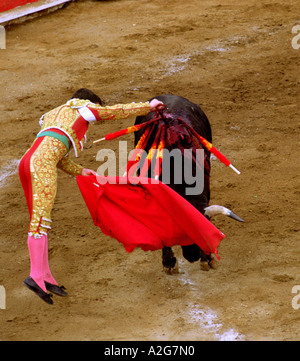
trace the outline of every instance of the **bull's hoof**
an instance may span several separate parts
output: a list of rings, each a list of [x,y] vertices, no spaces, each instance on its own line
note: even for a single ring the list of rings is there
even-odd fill
[[[219,268],[218,267],[218,261],[214,259],[213,258],[210,262],[209,260],[209,264],[210,268],[215,269]]]
[[[200,264],[200,269],[203,271],[208,271],[210,270],[210,266],[208,261],[201,261]]]
[[[178,263],[176,258],[174,258],[175,260],[175,264],[171,266],[169,265],[164,265],[163,263],[163,270],[166,274],[171,275],[180,273],[179,272]]]
[[[208,261],[209,260],[204,260],[200,261],[200,269],[203,271],[208,271],[212,268],[213,269],[217,269],[218,265],[216,260],[212,258],[212,259]]]

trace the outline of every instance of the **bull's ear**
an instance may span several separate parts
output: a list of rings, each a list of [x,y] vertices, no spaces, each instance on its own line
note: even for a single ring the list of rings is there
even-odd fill
[[[210,218],[219,214],[222,214],[234,219],[240,222],[244,222],[245,221],[227,208],[219,205],[213,205],[209,206],[204,209],[205,211],[204,215]]]

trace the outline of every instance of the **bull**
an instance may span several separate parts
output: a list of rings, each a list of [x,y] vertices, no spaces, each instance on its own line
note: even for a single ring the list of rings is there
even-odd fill
[[[192,163],[194,171],[198,164],[195,155],[196,149],[203,149],[204,153],[203,176],[204,174],[203,191],[201,194],[187,194],[186,189],[192,185],[186,184],[185,177],[182,177],[182,181],[179,185],[174,179],[176,163],[171,164],[169,186],[189,202],[205,216],[209,220],[214,216],[221,214],[228,216],[238,221],[242,222],[244,221],[230,210],[222,206],[216,205],[209,205],[210,197],[210,152],[198,142],[196,140],[187,129],[192,129],[207,140],[212,143],[212,133],[210,124],[208,118],[202,110],[199,105],[193,103],[187,99],[179,96],[169,94],[154,97],[163,102],[167,108],[164,112],[162,119],[156,123],[154,131],[148,136],[146,145],[144,147],[145,151],[149,152],[153,143],[157,137],[158,133],[163,134],[160,130],[162,124],[164,124],[165,133],[164,136],[164,147],[169,151],[177,149],[182,152],[186,149],[191,149],[192,153]],[[202,270],[208,270],[216,267],[216,261],[213,255],[206,255],[197,244],[186,246],[182,246],[182,253],[184,258],[191,263],[195,262],[200,260],[200,265]],[[178,270],[178,263],[171,247],[164,247],[162,250],[162,261],[163,267],[166,273],[176,273]],[[135,126],[152,120],[155,114],[151,113],[145,116],[140,116],[136,117]],[[143,128],[135,133],[135,146],[138,144],[147,128]],[[153,168],[150,166],[146,176],[154,178]],[[162,180],[162,173],[159,180]]]

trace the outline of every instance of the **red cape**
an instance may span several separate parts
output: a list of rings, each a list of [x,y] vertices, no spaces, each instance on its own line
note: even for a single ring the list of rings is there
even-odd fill
[[[217,247],[225,235],[221,232],[193,206],[169,187],[161,182],[156,181],[156,184],[146,184],[149,178],[141,178],[133,177],[129,179],[125,177],[103,177],[90,175],[92,176],[77,176],[77,183],[96,226],[100,227],[103,233],[116,239],[123,244],[127,252],[132,252],[134,248],[139,247],[145,251],[161,249],[165,246],[171,247],[177,245],[183,246],[196,243],[206,254],[217,253]]]

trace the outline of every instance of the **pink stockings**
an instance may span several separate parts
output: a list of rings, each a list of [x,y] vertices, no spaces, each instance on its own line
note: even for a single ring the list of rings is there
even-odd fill
[[[53,277],[50,270],[49,266],[48,257],[48,240],[46,235],[42,235],[41,238],[35,238],[29,235],[28,238],[28,245],[30,257],[30,262],[31,266],[30,275],[32,279],[36,282],[43,291],[48,292],[45,285],[45,281],[54,285],[58,285],[56,281]]]

